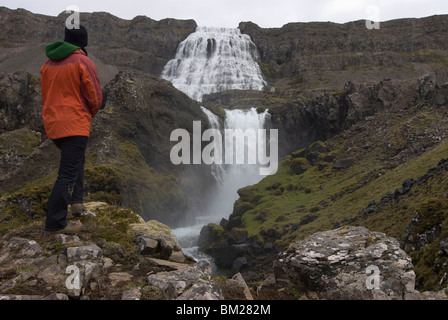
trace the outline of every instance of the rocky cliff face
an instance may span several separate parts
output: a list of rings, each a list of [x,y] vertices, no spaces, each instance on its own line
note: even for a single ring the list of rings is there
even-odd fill
[[[324,141],[357,123],[365,118],[386,110],[393,105],[401,105],[412,104],[417,97],[419,88],[416,80],[385,79],[375,83],[363,83],[352,81],[347,82],[337,92],[329,89],[313,90],[282,89],[271,92],[245,91],[231,91],[206,95],[203,100],[204,105],[212,110],[217,107],[224,108],[257,108],[261,110],[269,109],[270,125],[273,129],[278,129],[279,135],[279,149],[282,157],[298,149],[304,148],[317,141]]]
[[[330,23],[290,23],[281,28],[264,29],[251,22],[241,22],[239,27],[243,33],[249,34],[260,51],[261,61],[265,74],[273,86],[281,87],[287,85],[305,88],[342,88],[344,84],[350,80],[364,82],[379,81],[387,78],[402,79],[418,77],[437,68],[446,67],[446,55],[447,51],[446,36],[448,25],[448,17],[444,15],[418,19],[404,19],[382,22],[379,29],[368,30],[364,20],[342,24]]]
[[[103,12],[97,13],[80,13],[80,21],[89,31],[89,41],[88,52],[97,59],[108,65],[136,68],[156,75],[160,74],[166,62],[174,57],[179,43],[195,30],[197,24],[192,20],[180,20],[168,19],[157,21],[141,16],[137,17],[132,20],[124,20]],[[62,12],[58,17],[37,15],[22,9],[14,10],[0,7],[0,48],[3,58],[0,64],[0,70],[12,72],[25,67],[28,72],[38,75],[39,69],[45,59],[42,49],[44,45],[54,41],[63,40],[65,21],[69,15]],[[105,80],[112,76],[104,74]],[[103,68],[102,72],[107,73]]]

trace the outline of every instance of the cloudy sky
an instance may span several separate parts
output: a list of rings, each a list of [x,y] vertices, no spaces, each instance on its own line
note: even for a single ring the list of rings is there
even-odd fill
[[[156,20],[167,18],[186,19],[194,19],[200,26],[237,27],[240,21],[252,21],[265,28],[278,27],[290,22],[329,21],[340,23],[363,19],[367,19],[375,21],[385,21],[400,18],[416,18],[439,14],[448,14],[448,0],[442,0],[313,0],[309,1],[303,0],[119,0],[71,0],[67,1],[41,0],[2,0],[0,6],[5,6],[11,9],[23,8],[35,13],[56,16],[71,5],[77,6],[81,12],[90,12],[105,11],[124,19],[131,19],[138,15],[144,15]]]

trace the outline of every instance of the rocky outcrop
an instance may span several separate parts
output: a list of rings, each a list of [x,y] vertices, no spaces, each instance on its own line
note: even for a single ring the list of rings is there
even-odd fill
[[[43,233],[41,224],[35,224],[26,231],[15,230],[0,239],[0,300],[78,300],[99,299],[112,300],[121,299],[125,300],[181,299],[223,299],[221,291],[213,281],[205,280],[211,276],[210,264],[205,261],[196,262],[190,258],[185,257],[175,237],[168,227],[156,221],[146,223],[135,213],[120,208],[116,209],[104,203],[86,203],[88,215],[80,217],[84,222],[84,230],[78,235],[51,235]],[[129,238],[125,234],[119,235],[126,238],[128,243],[118,241],[118,237],[108,240],[103,237],[99,238],[101,227],[105,227],[105,219],[110,219],[113,224],[133,223],[129,224]],[[141,251],[139,245],[142,234],[148,239],[154,239],[158,245],[151,253]],[[172,294],[171,288],[175,288],[176,296]],[[183,261],[179,263],[179,257],[183,257]],[[106,217],[115,213],[115,217]],[[119,220],[126,216],[128,220]]]
[[[371,300],[448,299],[446,291],[421,293],[415,290],[415,276],[411,258],[401,249],[398,241],[382,233],[372,232],[363,227],[343,227],[335,230],[317,233],[304,240],[293,244],[274,261],[274,271],[277,281],[286,281],[292,283],[299,293],[304,294],[312,292],[320,299],[343,300]]]
[[[12,228],[0,238],[0,300],[222,300],[226,299],[253,300],[251,290],[240,273],[229,279],[214,276],[211,264],[205,260],[196,261],[184,254],[170,228],[155,220],[144,222],[142,218],[133,211],[99,202],[90,202],[85,204],[87,210],[79,217],[83,224],[83,230],[76,235],[56,234],[48,234],[43,231],[43,216],[28,222],[20,227]]]
[[[42,131],[41,110],[41,96],[39,87],[40,79],[33,76],[25,72],[18,71],[18,72],[0,75],[0,134],[27,126],[35,131]]]
[[[208,122],[198,103],[190,99],[184,94],[174,88],[169,82],[141,72],[119,72],[115,78],[106,85],[103,91],[106,99],[104,111],[99,113],[92,123],[92,137],[98,144],[106,136],[112,134],[121,139],[129,139],[136,143],[149,165],[158,169],[163,168],[173,169],[174,165],[169,161],[171,148],[170,136],[173,130],[183,128],[192,133],[193,121],[202,121],[204,127],[208,127]]]
[[[447,98],[448,94],[448,69],[440,69],[435,72],[427,74],[423,76],[419,79],[419,94],[425,99],[429,100],[433,100],[437,106],[443,106],[448,102]]]
[[[402,243],[402,247],[409,252],[418,250],[435,242],[438,241],[439,245],[437,249],[440,261],[444,261],[442,257],[448,255],[448,252],[446,248],[446,240],[448,239],[441,238],[443,229],[442,226],[446,219],[446,213],[445,211],[448,206],[448,201],[445,199],[437,199],[433,198],[425,201],[414,215],[410,224],[406,231],[406,235]]]
[[[431,168],[423,175],[416,179],[412,178],[409,178],[402,182],[402,186],[392,191],[388,191],[378,202],[371,200],[368,206],[360,210],[359,216],[345,220],[341,223],[352,223],[368,216],[380,210],[381,207],[398,201],[402,198],[409,195],[412,189],[416,185],[423,185],[443,171],[448,171],[448,159],[441,159],[436,167]],[[414,250],[418,249],[429,243],[425,240],[426,236],[422,236],[423,240],[420,244],[418,244],[420,236],[411,235],[416,225],[419,221],[421,217],[420,213],[416,213],[412,220],[412,221],[408,228],[403,244],[403,248],[407,251],[411,249]],[[427,227],[439,229],[440,226],[437,227],[434,225],[429,224]],[[440,231],[435,233],[440,235]],[[336,226],[340,226],[339,222]],[[431,199],[436,202],[436,199]],[[424,230],[431,232],[429,230]]]
[[[163,224],[155,220],[152,220],[145,223],[133,224],[130,227],[130,232],[139,248],[141,254],[146,255],[157,255],[161,258],[172,261],[184,263],[188,260],[182,253],[182,249],[176,239],[170,228]]]
[[[423,290],[434,287],[439,288],[446,286],[447,280],[448,240],[447,230],[448,222],[447,216],[448,200],[445,198],[429,198],[421,203],[413,216],[410,224],[406,230],[406,234],[401,244],[404,249],[412,256],[416,271],[418,271],[416,282],[419,289]]]
[[[174,300],[222,300],[223,296],[221,290],[214,281],[203,280],[211,277],[212,273],[210,264],[206,260],[202,260],[192,266],[162,274],[149,275],[148,280],[148,284],[160,288],[162,292],[167,299]]]

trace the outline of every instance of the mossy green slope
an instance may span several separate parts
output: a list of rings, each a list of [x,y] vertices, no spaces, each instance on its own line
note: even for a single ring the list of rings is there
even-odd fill
[[[423,182],[414,184],[409,192],[389,199],[385,196],[401,189],[405,180],[417,181],[431,169],[437,167],[440,161],[448,156],[448,124],[445,107],[435,106],[431,101],[419,100],[410,105],[397,105],[366,119],[326,141],[317,142],[304,149],[296,151],[282,159],[277,174],[264,178],[260,183],[238,190],[239,197],[234,206],[234,210],[219,237],[209,244],[209,248],[225,245],[227,237],[232,236],[236,239],[243,233],[250,239],[263,243],[272,242],[281,249],[316,232],[328,230],[343,225],[362,225],[374,231],[381,231],[403,242],[413,217],[429,199],[444,199],[448,191],[446,181],[448,174],[445,170],[439,171]],[[437,258],[439,245],[435,242],[413,253],[421,288],[434,290],[438,288],[436,283],[447,270],[447,257]],[[447,206],[441,206],[438,223],[442,225],[441,240],[446,231]],[[436,272],[430,271],[435,262],[441,268]],[[437,200],[444,204],[446,200]]]

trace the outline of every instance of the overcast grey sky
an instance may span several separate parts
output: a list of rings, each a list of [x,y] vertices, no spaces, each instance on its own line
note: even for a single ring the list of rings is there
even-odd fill
[[[237,27],[240,21],[251,21],[262,27],[280,27],[290,22],[329,21],[340,23],[363,19],[385,21],[400,18],[416,18],[440,14],[448,14],[448,0],[310,0],[179,0],[94,0],[64,0],[60,1],[48,0],[2,0],[0,6],[5,6],[11,9],[23,8],[35,13],[56,16],[71,5],[75,5],[83,12],[90,12],[105,11],[124,19],[131,19],[138,15],[144,15],[156,20],[167,18],[186,19],[193,19],[201,26]]]

